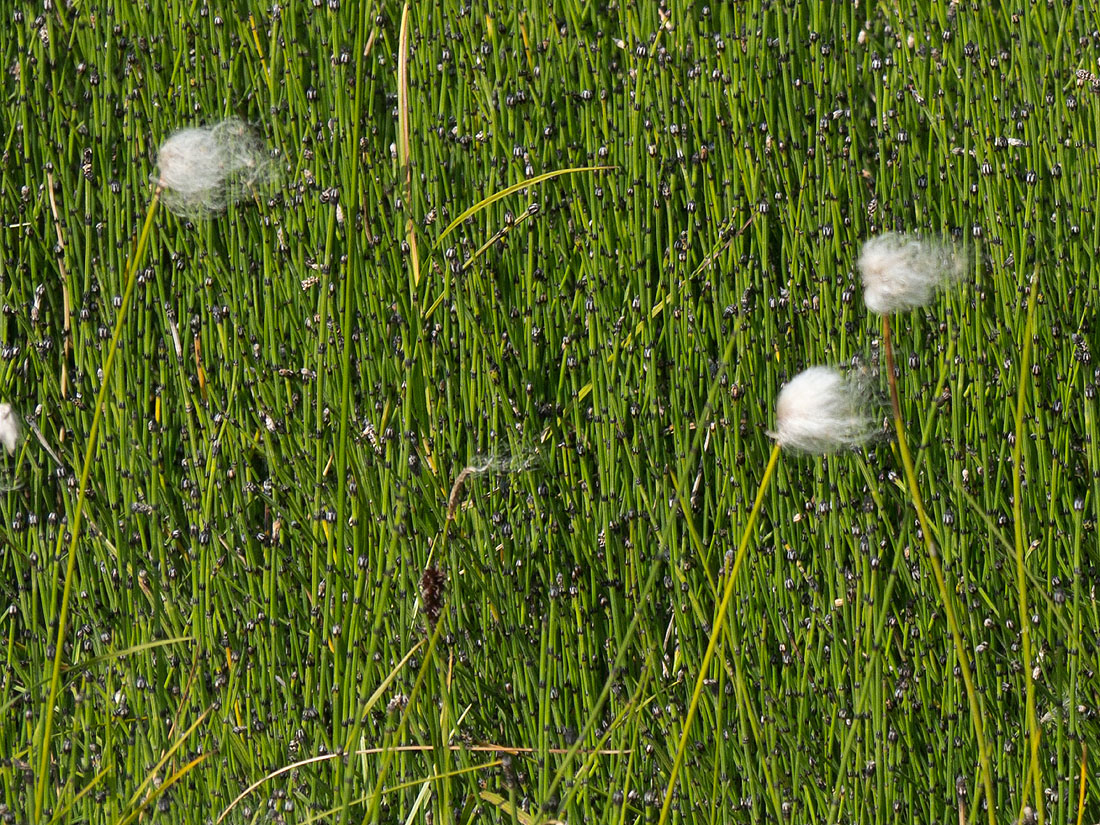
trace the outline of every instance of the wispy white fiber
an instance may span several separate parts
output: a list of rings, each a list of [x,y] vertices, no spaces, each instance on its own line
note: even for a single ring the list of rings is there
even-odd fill
[[[782,448],[808,453],[823,454],[862,444],[876,433],[871,392],[868,384],[858,376],[846,375],[831,367],[815,366],[796,375],[780,391],[776,405],[776,430],[770,434]]]
[[[516,473],[525,471],[538,462],[538,451],[532,448],[525,448],[513,453],[506,452],[475,455],[463,471],[468,475],[474,476],[492,473]]]
[[[9,403],[0,403],[0,442],[10,455],[14,453],[20,436],[21,429],[18,416]]]
[[[540,458],[537,449],[531,448],[510,454],[506,452],[483,455],[475,455],[469,464],[460,471],[452,486],[448,500],[448,519],[453,518],[462,500],[464,485],[467,478],[490,474],[510,474],[524,472],[536,464]]]
[[[230,203],[236,203],[275,178],[274,165],[262,141],[246,123],[236,118],[230,118],[214,125],[182,129],[170,136],[159,148],[153,181],[162,188],[161,201],[173,214],[187,218],[202,218],[221,212]]]
[[[868,240],[864,245],[857,264],[862,276],[866,307],[875,314],[890,314],[911,309],[928,303],[938,290],[960,279],[965,273],[965,257],[949,244],[932,240],[924,240],[902,233],[888,232]]]

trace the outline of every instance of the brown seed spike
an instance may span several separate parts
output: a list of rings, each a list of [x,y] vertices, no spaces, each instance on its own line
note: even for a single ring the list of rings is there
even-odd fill
[[[429,628],[434,628],[442,614],[443,604],[443,595],[446,584],[446,574],[439,568],[435,566],[429,566],[424,570],[420,582],[421,601],[424,613],[428,621]]]
[[[467,467],[460,472],[453,484],[449,496],[448,502],[447,519],[450,520],[454,519],[457,510],[461,503],[463,491],[464,481],[472,472],[471,468]]]

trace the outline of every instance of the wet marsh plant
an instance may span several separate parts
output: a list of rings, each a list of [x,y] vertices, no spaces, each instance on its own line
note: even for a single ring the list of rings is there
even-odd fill
[[[957,661],[967,697],[972,724],[979,752],[980,769],[989,825],[995,825],[996,798],[993,793],[989,746],[985,733],[984,715],[974,680],[968,645],[962,633],[953,598],[947,586],[936,538],[921,492],[914,463],[908,446],[899,395],[890,320],[891,314],[923,306],[944,286],[960,278],[964,270],[962,259],[948,246],[895,233],[887,233],[866,241],[857,264],[863,278],[865,303],[870,311],[881,316],[884,354],[895,435],[909,492],[918,517],[921,535],[951,633]]]
[[[214,755],[156,797],[140,817],[200,825],[275,766],[331,755],[266,780],[221,821],[362,821],[381,776],[375,821],[656,822],[716,612],[771,449],[763,426],[783,441],[699,696],[667,819],[685,825],[956,821],[962,776],[968,817],[985,825],[978,753],[953,647],[895,449],[881,434],[882,402],[864,450],[795,460],[792,429],[778,430],[776,395],[804,364],[848,364],[869,348],[856,256],[868,234],[908,225],[982,238],[984,265],[972,290],[940,285],[934,304],[890,319],[907,440],[984,707],[999,822],[1011,820],[1039,776],[1049,825],[1076,822],[1079,788],[1066,782],[1084,751],[1100,752],[1089,643],[1100,629],[1090,598],[1100,500],[1094,205],[1100,198],[1100,97],[1073,72],[1094,62],[1091,12],[1081,4],[1034,4],[1017,17],[995,6],[912,4],[500,4],[468,13],[454,0],[423,4],[111,4],[13,4],[0,45],[8,116],[0,162],[0,386],[26,431],[3,466],[22,486],[0,492],[0,630],[9,651],[0,683],[0,818],[30,819],[44,780],[41,822],[123,823],[143,780],[205,708],[217,706],[155,776],[160,788],[195,753]],[[82,459],[161,144],[176,128],[212,125],[238,106],[293,182],[255,208],[246,188],[233,219],[179,220],[158,206],[114,356],[71,558]],[[1021,530],[1036,703],[1071,701],[1042,726],[1041,761],[1029,760],[1011,532]],[[540,472],[481,476],[471,452],[539,439]],[[1024,302],[1030,254],[1050,262],[1036,295],[1031,356],[1022,359]],[[459,742],[520,746],[507,777]],[[68,564],[73,563],[57,691],[49,691]],[[168,155],[156,178],[193,196],[205,189],[175,174]],[[432,565],[448,577],[441,604],[418,583]],[[1026,361],[1027,396],[1013,443],[1016,382]],[[439,606],[441,632],[429,659],[425,626]],[[470,464],[461,496],[447,521],[452,482]],[[1100,804],[1100,786],[1086,782],[1084,812]],[[221,194],[197,197],[205,215]],[[369,419],[371,444],[354,436]]]
[[[186,129],[176,132],[161,145],[157,158],[157,171],[152,177],[153,189],[140,233],[126,267],[123,293],[117,303],[117,314],[105,359],[97,377],[100,382],[87,436],[70,531],[58,533],[56,552],[62,558],[63,543],[68,535],[69,543],[54,645],[53,666],[45,712],[34,735],[39,760],[34,802],[35,818],[39,818],[46,800],[55,702],[60,686],[61,665],[68,625],[72,587],[81,536],[80,532],[92,469],[99,446],[99,430],[123,331],[129,316],[138,275],[143,263],[158,205],[163,200],[166,207],[183,218],[210,216],[272,177],[272,165],[263,152],[262,145],[246,124],[232,117],[211,127]]]
[[[63,544],[68,536],[69,542],[61,599],[54,638],[52,671],[47,701],[41,721],[35,731],[34,743],[39,760],[34,802],[35,822],[40,820],[50,779],[49,767],[52,748],[51,736],[55,704],[60,686],[61,664],[64,653],[73,580],[81,535],[80,531],[92,468],[96,461],[100,424],[107,396],[111,390],[111,379],[123,329],[127,320],[139,269],[144,257],[161,191],[157,186],[152,194],[141,231],[127,265],[125,283],[107,353],[99,375],[100,382],[85,446],[70,530],[58,532],[55,551],[58,558],[64,557]]]
[[[725,586],[713,619],[707,646],[700,664],[675,755],[658,822],[662,825],[667,821],[678,777],[711,663],[721,638],[740,569],[746,555],[765,494],[773,476],[782,450],[787,449],[797,453],[822,455],[856,447],[871,438],[877,428],[867,385],[828,366],[814,366],[796,375],[780,391],[776,401],[776,429],[768,433],[775,442],[758,486],[736,553],[727,565]],[[769,781],[769,790],[774,798],[774,789]]]
[[[860,446],[874,436],[878,429],[874,417],[870,414],[873,404],[869,385],[863,377],[854,373],[845,374],[832,367],[816,366],[799,373],[782,387],[776,403],[776,430],[769,434],[780,447],[807,454],[825,454]]]

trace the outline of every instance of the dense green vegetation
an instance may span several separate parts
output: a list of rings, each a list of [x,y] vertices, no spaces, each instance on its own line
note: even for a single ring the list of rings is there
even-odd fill
[[[864,239],[890,228],[952,239],[971,250],[965,283],[893,321],[900,401],[921,489],[972,668],[989,751],[996,821],[1009,824],[1029,805],[1047,823],[1095,822],[1100,800],[1084,750],[1096,760],[1100,465],[1097,441],[1100,79],[1096,8],[1066,3],[981,4],[719,3],[422,3],[401,5],[316,0],[273,6],[149,0],[135,4],[56,3],[4,10],[0,180],[0,394],[25,420],[16,454],[0,454],[0,634],[0,821],[206,823],[221,822],[657,822],[731,559],[772,451],[773,399],[785,380],[813,363],[882,365],[882,325],[864,309],[855,262]],[[821,458],[782,454],[763,501],[687,741],[668,822],[988,822],[972,713],[892,429],[882,376],[883,436],[866,448]],[[253,125],[280,175],[219,215],[190,221],[158,206],[151,181],[158,146],[175,131],[235,116]],[[1029,761],[1028,683],[1033,680],[1038,761]],[[1030,629],[1026,656],[1018,603],[1021,568]],[[452,489],[464,467],[497,460]]]

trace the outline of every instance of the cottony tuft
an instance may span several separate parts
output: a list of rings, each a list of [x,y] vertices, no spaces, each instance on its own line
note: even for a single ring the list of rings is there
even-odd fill
[[[10,454],[14,453],[20,436],[20,424],[18,416],[9,403],[0,403],[0,442]]]
[[[965,260],[951,245],[937,241],[923,240],[902,233],[888,232],[868,240],[864,245],[857,264],[862,276],[866,306],[872,312],[878,314],[890,314],[911,309],[928,303],[938,290],[962,278],[965,270]]]
[[[776,405],[776,431],[770,434],[782,448],[816,454],[823,454],[860,445],[876,433],[871,394],[868,386],[855,377],[826,366],[815,366],[796,375],[780,391]]]
[[[184,218],[203,218],[223,211],[229,203],[235,203],[274,179],[274,165],[262,142],[247,124],[235,117],[210,126],[189,128],[175,132],[159,148],[153,181],[162,188],[162,202],[172,213]]]

